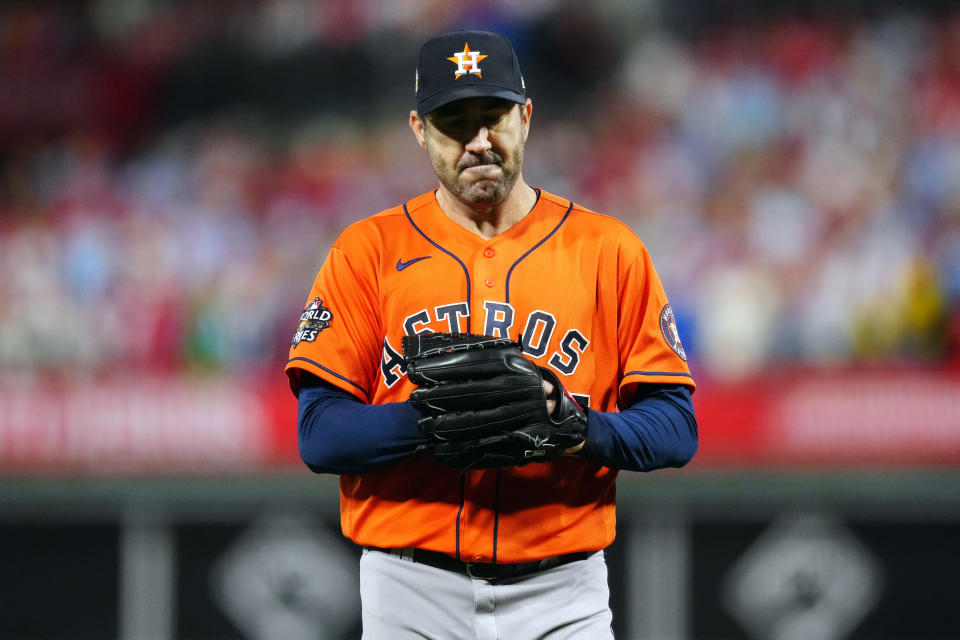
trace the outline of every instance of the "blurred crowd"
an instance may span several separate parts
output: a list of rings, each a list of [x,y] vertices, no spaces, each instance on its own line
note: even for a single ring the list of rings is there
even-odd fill
[[[0,140],[0,371],[231,370],[241,372],[276,369],[283,361],[311,282],[331,243],[343,226],[432,188],[434,177],[406,125],[416,47],[422,35],[462,25],[491,27],[516,41],[535,111],[525,170],[526,181],[628,222],[648,245],[673,304],[695,374],[736,378],[784,367],[915,363],[960,365],[960,10],[787,13],[678,25],[652,3],[612,2],[596,9],[554,0],[519,3],[480,2],[471,10],[446,2],[178,2],[105,0],[85,3],[6,3],[0,9]],[[237,86],[271,87],[261,78],[294,58],[311,74],[283,91],[238,92]],[[224,69],[234,65],[253,76],[218,93],[217,76],[189,76],[199,68]],[[383,96],[353,101],[341,83],[353,82],[363,97],[384,77]],[[225,65],[210,63],[218,45],[245,52]],[[336,61],[329,87],[309,61]],[[293,106],[277,95],[314,83]],[[355,59],[369,75],[345,65]]]

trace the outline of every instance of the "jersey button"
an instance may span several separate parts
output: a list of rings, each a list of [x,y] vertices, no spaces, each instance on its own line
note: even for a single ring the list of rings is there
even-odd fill
[[[494,280],[488,278],[485,281],[486,286],[491,288],[495,286],[495,284]]]
[[[477,554],[477,555],[472,556],[471,561],[477,563],[484,562],[486,558],[482,555]]]
[[[488,258],[492,258],[496,255],[496,251],[492,248],[489,247],[484,250],[483,255]]]

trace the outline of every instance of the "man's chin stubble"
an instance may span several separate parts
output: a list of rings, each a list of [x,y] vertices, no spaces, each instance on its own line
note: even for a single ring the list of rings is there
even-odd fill
[[[469,186],[461,191],[467,201],[478,204],[495,204],[503,199],[508,192],[506,185],[499,182],[491,181],[480,181]],[[490,183],[487,185],[482,185],[483,182]]]

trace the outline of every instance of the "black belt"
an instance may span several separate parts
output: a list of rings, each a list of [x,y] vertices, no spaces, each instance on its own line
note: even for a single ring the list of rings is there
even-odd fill
[[[470,562],[465,562],[443,553],[413,548],[380,548],[367,546],[367,550],[373,550],[393,555],[421,564],[466,575],[470,577],[492,581],[515,577],[563,565],[572,562],[586,559],[595,552],[575,552],[524,563],[502,564]]]

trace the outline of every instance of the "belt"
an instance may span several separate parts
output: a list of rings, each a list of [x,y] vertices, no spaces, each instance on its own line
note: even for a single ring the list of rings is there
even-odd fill
[[[382,548],[366,546],[365,549],[377,551],[436,568],[466,575],[470,577],[492,581],[515,577],[560,566],[572,562],[586,559],[596,552],[577,552],[554,556],[540,560],[522,563],[505,564],[465,562],[443,553],[415,548]]]

